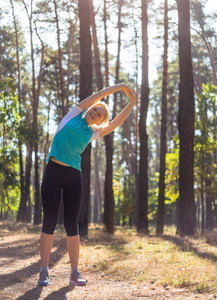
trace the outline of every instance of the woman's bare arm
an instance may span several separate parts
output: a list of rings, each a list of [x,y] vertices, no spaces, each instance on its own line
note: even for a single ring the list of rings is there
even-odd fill
[[[103,98],[122,89],[124,90],[129,89],[124,83],[121,83],[119,84],[105,88],[98,92],[90,96],[79,103],[78,106],[83,109],[87,109],[91,106],[98,102]]]
[[[101,130],[100,137],[102,137],[108,134],[113,131],[113,130],[119,126],[126,120],[130,113],[135,103],[135,97],[132,91],[128,88],[126,89],[124,89],[126,95],[130,98],[130,102],[115,118],[110,122],[109,123],[107,127]]]

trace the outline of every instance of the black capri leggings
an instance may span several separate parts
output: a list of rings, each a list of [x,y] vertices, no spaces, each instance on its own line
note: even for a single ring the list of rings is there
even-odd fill
[[[43,220],[42,232],[49,234],[53,234],[57,223],[58,213],[61,196],[61,190],[63,190],[64,216],[64,226],[68,237],[69,236],[74,236],[79,234],[78,227],[78,215],[80,207],[82,186],[81,175],[80,171],[71,167],[61,165],[56,163],[52,161],[49,161],[46,167],[41,187],[41,191],[43,211],[44,215]]]

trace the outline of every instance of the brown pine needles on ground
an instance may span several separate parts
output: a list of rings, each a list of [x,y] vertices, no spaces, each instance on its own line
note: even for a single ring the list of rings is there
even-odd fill
[[[47,299],[55,300],[70,299],[96,299],[100,300],[113,299],[161,299],[212,299],[217,298],[217,284],[216,280],[217,268],[217,232],[191,238],[182,238],[175,235],[175,230],[166,231],[162,237],[156,237],[153,233],[148,236],[138,236],[135,229],[128,229],[118,228],[113,235],[109,235],[101,228],[94,225],[90,226],[88,239],[81,239],[81,251],[79,268],[84,278],[88,280],[87,286],[83,288],[77,288],[70,290],[68,283],[70,269],[68,255],[66,251],[66,242],[64,230],[60,228],[56,230],[50,262],[50,272],[51,285],[43,288],[37,286],[40,259],[39,254],[39,245],[40,227],[29,224],[18,224],[6,222],[0,224],[0,299],[26,300]]]

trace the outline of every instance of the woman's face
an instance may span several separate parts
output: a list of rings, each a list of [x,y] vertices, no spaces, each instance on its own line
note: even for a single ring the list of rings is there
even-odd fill
[[[96,106],[98,105],[92,107],[87,110],[84,117],[89,126],[94,124],[97,125],[100,125],[103,121],[105,118],[105,116],[106,112],[104,107],[100,105]]]

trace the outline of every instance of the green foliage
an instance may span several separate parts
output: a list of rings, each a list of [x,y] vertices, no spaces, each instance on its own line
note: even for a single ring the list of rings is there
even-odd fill
[[[123,216],[133,218],[135,213],[135,191],[136,191],[135,187],[135,183],[133,177],[129,174],[125,174],[124,170],[121,167],[116,174],[114,179],[113,180],[113,190],[115,202],[115,206],[116,206],[115,212]]]
[[[8,78],[7,81],[0,81],[0,129],[1,137],[0,141],[2,145],[0,149],[0,185],[1,195],[0,201],[2,210],[6,212],[10,210],[17,210],[18,203],[19,199],[19,191],[18,187],[19,185],[17,169],[18,155],[16,144],[20,117],[18,113],[18,101],[15,92],[13,84],[10,78]]]
[[[165,185],[165,223],[169,225],[174,224],[175,224],[175,218],[176,206],[177,200],[179,196],[179,184],[178,186],[179,178],[179,145],[177,145],[177,148],[174,148],[172,153],[167,153],[166,156],[166,164]]]
[[[124,198],[122,203],[121,201],[120,210],[121,212],[124,216],[133,217],[135,213],[135,183],[133,178],[130,174],[124,178],[124,183],[123,192]]]
[[[28,143],[33,146],[34,141],[35,141],[39,142],[41,137],[39,131],[40,130],[36,131],[33,121],[28,121],[28,125],[26,120],[22,120],[22,122],[20,122],[19,129],[18,133],[20,138],[23,144],[28,142]]]
[[[17,163],[17,158],[18,158],[16,149],[12,149],[11,147],[2,147],[4,148],[0,149],[0,171],[1,181],[0,179],[1,190],[3,191],[9,187],[14,188],[12,187],[18,186],[19,182],[18,181],[17,174],[18,176],[16,169],[14,168],[16,163]]]
[[[44,151],[44,139],[46,132],[45,126],[48,122],[48,109],[50,109],[50,126],[59,122],[62,117],[62,103],[60,99],[59,64],[59,54],[55,43],[56,35],[56,25],[54,3],[47,0],[35,3],[33,17],[40,37],[46,46],[45,52],[38,111],[38,129],[36,133],[32,115],[32,72],[29,51],[25,48],[26,40],[29,40],[29,33],[25,34],[20,26],[25,25],[21,22],[22,14],[17,13],[23,8],[23,4],[21,0],[14,2],[17,21],[21,84],[22,119],[19,118],[17,97],[10,79],[0,82],[0,120],[1,170],[1,183],[7,188],[9,197],[13,198],[12,192],[17,188],[16,160],[18,153],[17,145],[18,139],[22,144],[32,144],[36,140],[39,145],[39,154],[41,165]],[[179,92],[179,76],[177,30],[177,23],[172,15],[176,6],[169,6],[169,56],[168,71],[169,75],[168,86],[167,144],[169,152],[166,157],[166,174],[165,178],[166,188],[166,218],[170,218],[175,215],[175,207],[178,196],[178,145],[174,137],[177,133],[178,98]],[[135,211],[135,184],[133,174],[133,162],[129,159],[134,158],[136,130],[136,107],[128,118],[115,132],[113,164],[115,176],[113,181],[116,212],[120,215],[133,216]],[[216,129],[216,94],[217,88],[207,84],[203,86],[203,93],[199,95],[196,103],[195,144],[195,182],[198,187],[201,174],[205,171],[207,178],[212,177],[213,183],[210,187],[215,190],[216,163],[210,164],[210,159],[217,148]],[[58,9],[63,71],[65,85],[69,73],[69,108],[79,99],[79,62],[80,58],[79,43],[79,28],[77,2],[58,1]],[[139,2],[130,0],[128,4],[123,2],[121,22],[122,26],[119,81],[128,84],[136,93],[138,80],[138,72],[141,67],[142,58],[137,61],[141,54],[141,12],[138,8]],[[158,193],[160,126],[160,122],[162,83],[162,71],[163,61],[155,56],[155,61],[158,65],[158,76],[150,90],[150,102],[148,114],[149,154],[149,201],[148,214],[149,220],[154,222],[156,217]],[[192,17],[192,55],[195,73],[195,79],[199,75],[202,82],[206,83],[212,80],[212,70],[208,53],[200,34],[204,33],[215,62],[216,60],[215,33],[210,24],[215,21],[203,13],[206,1],[191,1]],[[0,67],[1,78],[14,77],[15,87],[18,83],[17,73],[16,46],[15,31],[12,16],[1,11],[0,44],[1,42]],[[161,7],[157,4],[150,2],[151,8],[148,12],[150,25],[159,31],[151,36],[150,58],[153,57],[152,48],[155,44],[162,54],[163,46],[163,16]],[[108,16],[107,20],[109,47],[113,47],[117,41],[117,1],[108,3],[107,8]],[[103,5],[94,4],[98,39],[102,65],[104,64],[104,46]],[[38,86],[38,74],[40,67],[40,46],[39,40],[35,38],[35,27],[33,26],[33,41],[35,68],[36,90]],[[109,52],[109,76],[110,85],[116,80],[116,55]],[[123,108],[128,100],[122,91],[117,100],[117,113]],[[138,84],[138,104],[140,104],[140,84]],[[68,69],[68,53],[70,45],[70,68]],[[100,171],[105,174],[105,160]],[[69,29],[72,24],[72,36],[69,40]],[[96,74],[94,74],[93,91],[96,84]],[[154,36],[159,36],[158,40],[153,41]],[[127,51],[129,55],[122,55]],[[201,27],[205,28],[203,33]]]
[[[216,110],[217,112],[216,97],[217,87],[209,84],[203,84],[203,89],[202,93],[198,95],[197,101],[197,105],[195,123],[195,179],[195,183],[199,190],[202,189],[201,182],[201,177],[205,178],[212,182],[211,186],[209,188],[209,192],[217,192],[217,184],[215,178],[215,174],[217,170],[216,164],[213,164],[212,161],[213,154],[217,151],[216,133],[217,125],[217,121]]]
[[[148,200],[148,219],[151,223],[155,223],[156,221],[157,210],[158,192],[158,180],[159,174],[157,173],[154,174],[156,175],[152,178],[150,178],[149,183]]]
[[[16,211],[18,210],[19,196],[20,195],[18,175],[17,168],[18,155],[16,149],[13,149],[9,146],[1,148],[0,151],[0,185],[1,195],[0,199],[1,209],[6,212],[10,210]]]
[[[7,137],[9,139],[16,137],[20,117],[18,111],[18,102],[17,95],[15,95],[15,91],[14,86],[11,79],[9,77],[6,81],[2,80],[0,82],[0,135],[3,136],[3,140]]]
[[[167,205],[171,205],[171,204],[176,202],[176,201],[179,196],[178,182],[179,176],[179,166],[178,168],[179,162],[179,148],[175,148],[172,153],[167,153],[166,156],[166,164],[165,183],[165,204]]]
[[[14,33],[11,27],[12,26],[7,26],[4,25],[0,26],[0,39],[1,49],[0,58],[1,62],[0,67],[1,78],[7,79],[6,78],[11,75],[9,74],[13,74],[16,72],[15,57]]]
[[[172,152],[166,154],[166,161],[165,184],[165,224],[170,225],[175,223],[176,202],[179,196],[178,180],[179,176],[179,167],[178,169],[179,161],[179,149],[177,135],[174,139],[176,144],[177,144],[177,148],[174,148]],[[149,210],[148,217],[151,222],[154,223],[156,222],[157,206],[159,190],[158,185],[159,178],[159,174],[157,171],[154,176],[152,181],[148,184],[150,185],[149,190]]]

